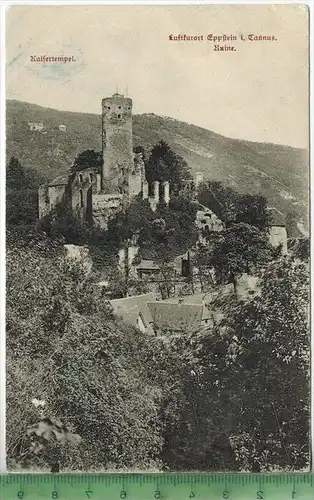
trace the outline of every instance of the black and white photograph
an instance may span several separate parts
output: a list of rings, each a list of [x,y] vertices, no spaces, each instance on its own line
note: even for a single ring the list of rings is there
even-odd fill
[[[5,140],[6,256],[6,470],[21,473],[108,472],[310,472],[310,232],[309,99],[309,8],[300,4],[114,5],[97,5],[11,5],[6,11]]]

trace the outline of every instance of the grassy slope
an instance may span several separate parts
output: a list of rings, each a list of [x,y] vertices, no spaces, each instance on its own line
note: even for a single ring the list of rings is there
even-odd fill
[[[141,145],[148,151],[159,139],[164,139],[179,154],[184,157],[193,172],[202,171],[208,179],[219,180],[239,191],[264,195],[272,205],[285,213],[293,211],[307,224],[308,200],[308,152],[305,150],[267,143],[257,143],[227,138],[211,131],[170,118],[149,114],[133,116],[134,146]],[[57,175],[65,173],[78,153],[86,149],[101,150],[101,119],[100,115],[59,111],[9,99],[7,103],[7,157],[14,155],[20,159],[24,166],[34,168],[46,178],[51,179]],[[29,131],[27,125],[29,121],[44,122],[46,133]],[[60,124],[67,124],[67,132],[61,132],[57,129]]]

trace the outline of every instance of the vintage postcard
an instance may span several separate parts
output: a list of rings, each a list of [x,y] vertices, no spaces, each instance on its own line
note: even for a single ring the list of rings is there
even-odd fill
[[[6,435],[7,469],[17,471],[249,471],[308,471],[310,467],[310,431],[309,132],[309,14],[306,5],[106,5],[12,6],[6,10]]]

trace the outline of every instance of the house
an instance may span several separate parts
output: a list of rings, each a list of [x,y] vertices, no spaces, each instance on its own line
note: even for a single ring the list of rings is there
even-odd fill
[[[148,302],[152,302],[156,300],[158,294],[150,293],[145,294],[110,300],[110,304],[115,315],[131,325],[137,328],[144,333],[154,334],[153,319],[150,310],[147,305]]]
[[[194,333],[208,327],[213,326],[212,314],[205,304],[202,296],[186,296],[181,298],[168,299],[160,301],[148,302],[147,305],[151,313],[153,320],[154,328],[156,333],[160,332],[183,333]]]
[[[195,255],[194,251],[189,250],[185,253],[175,257],[173,261],[173,266],[177,276],[185,278],[189,278],[192,275],[193,271],[193,267],[191,262],[191,258]]]
[[[155,335],[166,333],[174,334],[195,333],[217,325],[224,319],[226,310],[235,298],[233,284],[228,284],[216,288],[209,292],[190,295],[160,300],[159,294],[154,293],[150,293],[118,299],[110,300],[113,313],[127,323],[134,326],[144,333]],[[245,282],[249,277],[244,276],[242,282],[238,286],[243,288],[243,298],[249,298],[251,290]],[[256,286],[255,280],[253,285]]]
[[[110,300],[110,303],[114,314],[135,327],[144,333],[155,334],[162,332],[180,333],[183,332],[195,332],[213,325],[212,315],[205,303],[204,295],[187,296],[182,298],[175,298],[164,300],[159,300],[159,294],[153,293],[145,294]]]
[[[28,122],[28,126],[29,130],[34,131],[42,131],[44,128],[44,124],[41,122]]]
[[[160,266],[152,260],[147,260],[143,259],[145,260],[141,260],[140,264],[136,267],[137,273],[139,278],[142,279],[145,277],[150,277],[155,276],[160,274]]]
[[[178,302],[176,305],[169,302],[159,301],[161,302],[150,302],[147,304],[153,318],[155,333],[167,332],[176,333],[194,333],[202,329],[202,327],[209,326],[210,316],[208,309],[204,306],[193,304],[186,304]]]
[[[67,130],[67,129],[66,125],[62,124],[60,124],[58,128],[59,128],[59,131],[64,132]]]
[[[168,264],[169,268],[173,269],[174,274],[177,278],[180,277],[187,278],[191,276],[192,270],[191,258],[195,253],[189,250],[185,254],[179,255],[173,259],[173,262]],[[142,279],[145,277],[155,277],[159,275],[161,271],[160,267],[155,261],[151,260],[142,259],[139,265],[136,266],[136,270],[139,278]]]
[[[197,210],[195,224],[198,229],[202,231],[209,232],[218,232],[223,230],[224,226],[223,222],[219,219],[213,211],[208,208],[203,206],[203,210]]]

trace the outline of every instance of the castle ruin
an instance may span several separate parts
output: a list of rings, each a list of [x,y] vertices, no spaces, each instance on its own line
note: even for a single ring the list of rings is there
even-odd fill
[[[144,199],[148,200],[154,212],[161,201],[168,205],[170,200],[170,189],[169,182],[153,182],[150,187],[146,179],[144,162],[141,153],[133,153],[132,106],[132,99],[117,93],[102,100],[102,151],[103,163],[100,172],[96,166],[69,175],[57,177],[47,185],[39,186],[39,214],[40,218],[52,212],[61,203],[72,211],[72,213],[89,222],[93,222],[106,229],[110,217],[116,213],[126,208],[134,197],[139,195]]]
[[[121,211],[125,210],[135,196],[140,196],[143,200],[147,199],[154,212],[157,208],[161,201],[168,206],[170,201],[170,186],[168,181],[163,182],[155,181],[149,186],[146,177],[144,160],[141,153],[133,153],[132,106],[132,99],[116,92],[113,96],[102,99],[102,168],[92,167],[64,176],[59,176],[48,184],[40,186],[38,195],[39,201],[39,219],[50,213],[60,206],[71,211],[77,217],[106,229],[110,217]],[[206,233],[223,231],[224,223],[206,206],[197,212],[195,223],[200,232],[200,241],[206,242]],[[281,245],[283,254],[287,254],[287,234],[284,222],[277,220],[280,213],[274,209],[270,209],[275,215],[270,231],[269,240],[274,247]],[[203,181],[203,172],[197,172],[194,179],[187,180],[184,190],[185,197],[196,200],[199,188]]]

